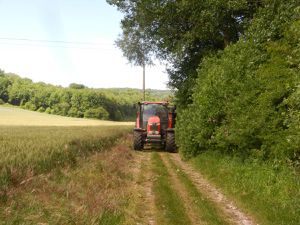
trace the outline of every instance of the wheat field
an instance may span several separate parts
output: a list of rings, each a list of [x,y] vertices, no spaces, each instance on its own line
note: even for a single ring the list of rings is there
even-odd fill
[[[0,106],[0,126],[112,126],[133,125],[133,122],[120,122],[108,121],[88,119],[78,118],[66,117],[54,115],[50,115],[48,114],[25,110],[16,107],[6,106]]]
[[[58,167],[62,167],[76,165],[78,157],[86,157],[94,152],[99,152],[107,150],[112,146],[123,136],[129,133],[132,128],[132,123],[124,122],[117,122],[94,120],[72,118],[57,116],[23,110],[18,108],[2,106],[0,109],[0,200],[5,197],[7,191],[11,185],[19,183],[24,179],[29,176],[47,172]]]

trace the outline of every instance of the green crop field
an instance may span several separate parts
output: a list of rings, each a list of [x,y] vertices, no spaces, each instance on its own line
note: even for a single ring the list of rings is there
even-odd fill
[[[134,124],[131,122],[118,122],[98,120],[86,119],[78,118],[64,117],[55,115],[51,115],[44,113],[40,113],[32,111],[24,110],[16,107],[4,106],[0,106],[0,125],[9,126],[101,126],[105,125],[109,126],[132,125]]]
[[[108,224],[113,224],[112,221],[119,221],[121,208],[127,196],[124,190],[119,188],[121,183],[123,188],[128,179],[120,177],[127,169],[118,162],[123,160],[122,155],[114,153],[111,148],[127,136],[132,126],[56,126],[0,126],[0,224],[41,224],[45,222],[49,224],[70,224],[71,219],[77,224],[90,224],[94,221],[109,221]],[[89,197],[90,193],[99,203],[96,207],[93,198]],[[102,198],[102,192],[110,193]],[[123,153],[128,158],[129,151]],[[110,202],[116,202],[113,206]],[[83,205],[89,208],[82,208]]]
[[[131,128],[130,123],[126,123],[81,119],[77,119],[38,113],[10,107],[0,107],[0,198],[5,199],[7,192],[12,185],[20,183],[26,177],[47,172],[55,168],[76,165],[78,157],[85,157],[94,152],[102,151],[107,149],[117,142],[119,138],[123,136],[129,132]]]

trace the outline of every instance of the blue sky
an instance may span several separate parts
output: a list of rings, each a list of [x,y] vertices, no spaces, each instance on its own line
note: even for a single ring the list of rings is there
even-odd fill
[[[0,0],[0,68],[8,72],[14,72],[21,76],[30,78],[34,81],[39,81],[66,86],[70,83],[74,82],[84,84],[90,87],[127,87],[140,88],[142,84],[141,68],[129,65],[126,59],[122,57],[122,53],[113,43],[121,32],[120,23],[122,16],[116,9],[107,4],[105,0]],[[147,69],[146,88],[166,89],[167,75],[163,72],[165,67],[156,62],[156,66]],[[13,40],[12,39],[48,40],[54,41],[77,42],[73,44],[69,43],[44,42]],[[91,43],[95,43],[93,45],[78,43],[78,42]]]

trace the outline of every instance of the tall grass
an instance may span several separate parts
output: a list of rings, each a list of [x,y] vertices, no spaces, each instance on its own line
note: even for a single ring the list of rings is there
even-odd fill
[[[131,214],[128,214],[128,205],[131,200],[132,194],[132,188],[135,183],[131,173],[132,164],[134,159],[131,149],[131,139],[126,136],[122,138],[109,150],[93,154],[86,158],[82,158],[78,157],[77,165],[73,167],[56,168],[45,174],[41,174],[28,179],[21,185],[11,188],[6,202],[0,202],[0,225],[29,224],[78,224],[99,225],[136,224],[127,222],[127,218],[131,218]]]
[[[284,166],[273,165],[270,163],[266,163],[250,161],[243,161],[240,159],[222,155],[218,153],[210,152],[206,152],[193,160],[194,165],[204,174],[235,199],[239,205],[248,210],[251,214],[255,216],[260,224],[285,225],[285,224],[294,225],[300,224],[300,181],[299,172],[295,169]]]
[[[76,164],[78,155],[84,157],[92,152],[104,150],[111,146],[123,135],[129,132],[130,127],[126,126],[116,127],[103,126],[95,127],[20,127],[0,126],[0,197],[4,197],[7,189],[10,185],[20,183],[26,177],[49,171],[54,168],[68,165],[72,166]]]

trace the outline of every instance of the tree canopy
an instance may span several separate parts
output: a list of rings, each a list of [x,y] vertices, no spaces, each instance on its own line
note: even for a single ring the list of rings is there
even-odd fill
[[[123,14],[121,41],[130,36],[135,38],[146,45],[148,57],[156,57],[168,63],[169,83],[176,91],[176,97],[178,113],[176,128],[176,140],[184,157],[192,157],[204,151],[216,151],[226,154],[232,154],[244,158],[267,159],[276,162],[286,162],[299,166],[300,156],[300,129],[299,125],[300,111],[299,105],[300,99],[299,91],[300,77],[299,51],[300,43],[299,29],[300,11],[300,0],[166,0],[162,1],[142,0],[106,0],[111,4],[116,6]],[[129,60],[136,60],[131,54],[139,48],[134,42],[129,45],[119,45]]]
[[[267,1],[260,0],[199,0],[181,0],[177,1],[169,0],[163,1],[141,0],[107,0],[107,2],[117,7],[124,15],[121,24],[123,33],[117,43],[131,63],[141,64],[141,58],[145,57],[148,64],[153,56],[165,61],[169,66],[168,71],[170,79],[170,86],[178,90],[178,100],[184,105],[189,102],[187,100],[191,94],[192,85],[197,75],[196,70],[203,57],[208,54],[224,48],[231,43],[235,43],[244,32],[250,21],[258,8]]]

